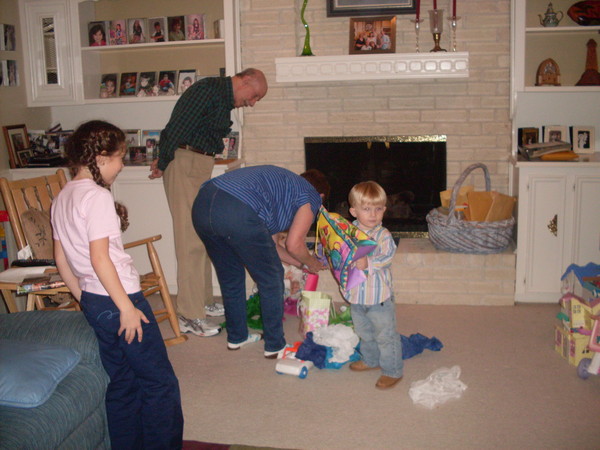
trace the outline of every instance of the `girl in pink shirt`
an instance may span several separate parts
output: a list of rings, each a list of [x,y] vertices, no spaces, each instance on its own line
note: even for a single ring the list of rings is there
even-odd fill
[[[124,206],[114,202],[110,187],[123,167],[126,145],[124,131],[102,120],[83,123],[65,143],[65,152],[73,177],[53,200],[51,219],[53,227],[54,254],[58,270],[74,297],[79,301],[85,317],[96,333],[103,365],[110,379],[106,394],[106,409],[112,448],[149,448],[176,449],[182,446],[183,420],[178,382],[168,358],[165,346],[154,315],[140,288],[139,276],[129,255],[124,251],[121,234],[128,226],[127,212]]]

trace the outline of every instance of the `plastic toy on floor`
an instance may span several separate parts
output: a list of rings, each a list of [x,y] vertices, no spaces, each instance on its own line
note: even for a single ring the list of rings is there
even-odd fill
[[[594,352],[593,358],[584,358],[578,363],[577,372],[580,378],[585,379],[589,378],[590,375],[600,375],[600,316],[590,316],[594,321],[594,323],[590,337],[590,341],[588,347],[590,351]]]
[[[307,378],[308,372],[314,365],[311,361],[307,361],[298,359],[295,356],[302,342],[296,342],[294,346],[290,346],[283,350],[283,354],[281,359],[279,359],[276,365],[276,372],[279,374],[287,374],[295,376],[301,379]]]

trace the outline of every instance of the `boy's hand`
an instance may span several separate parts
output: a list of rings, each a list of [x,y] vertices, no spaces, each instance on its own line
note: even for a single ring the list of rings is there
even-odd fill
[[[133,341],[137,332],[138,338],[138,342],[142,342],[143,334],[141,323],[142,320],[145,324],[150,322],[146,317],[143,312],[133,306],[120,312],[120,328],[118,332],[119,337],[125,330],[125,340],[129,345]]]
[[[354,262],[354,265],[357,269],[362,270],[366,270],[368,267],[368,261],[366,256],[363,257]]]

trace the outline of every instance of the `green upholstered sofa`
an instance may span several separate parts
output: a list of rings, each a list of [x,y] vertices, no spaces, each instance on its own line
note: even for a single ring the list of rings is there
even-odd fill
[[[34,408],[23,408],[0,405],[0,449],[110,449],[110,443],[107,426],[105,406],[105,395],[108,378],[101,364],[96,336],[81,312],[67,311],[32,311],[9,314],[0,314],[0,339],[38,343],[53,344],[71,348],[81,354],[81,359],[68,375],[61,381],[46,402]]]

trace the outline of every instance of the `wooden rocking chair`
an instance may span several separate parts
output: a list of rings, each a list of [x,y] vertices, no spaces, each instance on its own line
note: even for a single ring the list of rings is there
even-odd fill
[[[22,180],[10,181],[5,178],[0,178],[0,191],[3,198],[18,250],[34,245],[39,251],[41,247],[50,245],[50,252],[53,240],[49,220],[51,204],[53,199],[60,191],[67,181],[64,170],[59,168],[55,175],[43,176]],[[161,239],[160,234],[123,245],[125,249],[145,245],[150,263],[151,272],[141,275],[141,286],[146,297],[156,293],[160,294],[164,307],[153,311],[158,323],[168,319],[175,336],[165,340],[165,345],[173,345],[186,341],[187,337],[180,330],[177,316],[172,299],[170,295],[159,258],[153,243]],[[62,310],[71,309],[80,310],[79,304],[72,297],[66,302],[56,302],[59,306],[47,306],[44,301],[44,297],[50,297],[70,292],[67,287],[36,292],[28,295],[27,309],[58,309]],[[33,233],[31,229],[31,223],[35,224]],[[6,300],[6,289],[3,289],[3,294]]]

